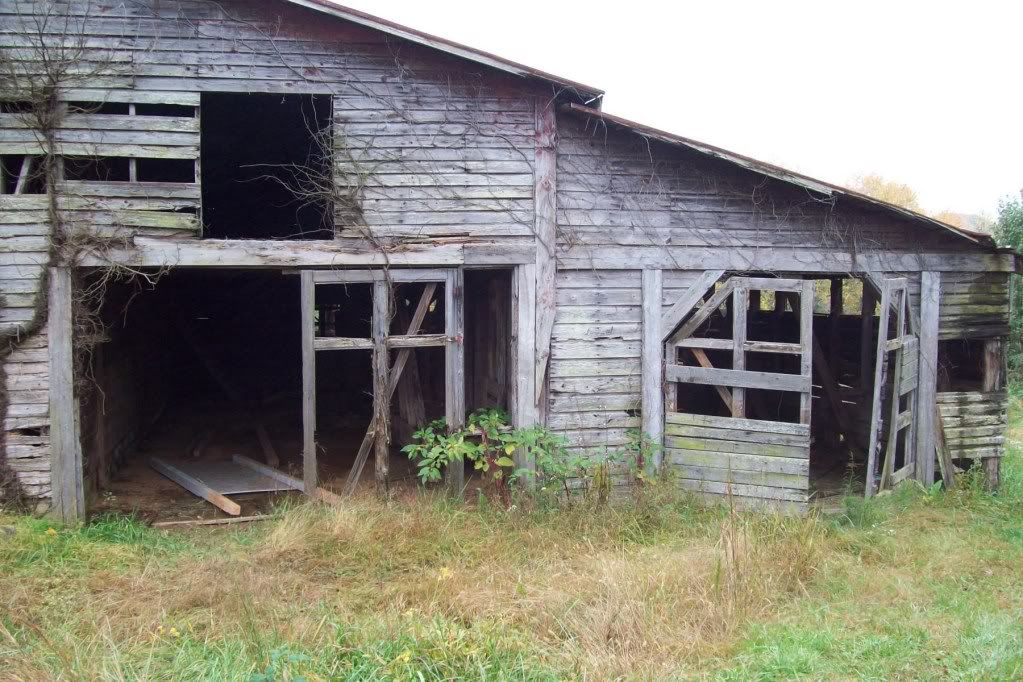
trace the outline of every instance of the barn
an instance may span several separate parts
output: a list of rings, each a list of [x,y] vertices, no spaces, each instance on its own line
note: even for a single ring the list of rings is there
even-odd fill
[[[67,521],[82,519],[109,490],[164,491],[150,477],[164,477],[208,497],[275,484],[330,498],[366,485],[387,488],[409,478],[400,448],[423,421],[443,416],[453,428],[478,407],[505,408],[516,425],[543,424],[566,439],[573,456],[603,457],[639,430],[655,443],[655,463],[695,497],[800,511],[853,490],[869,496],[909,478],[925,484],[976,463],[996,487],[1006,428],[1005,350],[1014,255],[997,249],[991,239],[778,167],[613,116],[601,110],[602,91],[321,0],[142,0],[114,3],[18,0],[0,4],[0,367],[0,484],[4,498],[24,500]],[[462,491],[466,472],[450,470],[448,483]],[[262,483],[240,481],[238,463]]]

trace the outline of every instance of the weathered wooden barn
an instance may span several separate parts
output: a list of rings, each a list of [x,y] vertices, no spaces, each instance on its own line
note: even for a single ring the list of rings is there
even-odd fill
[[[0,285],[3,333],[0,471],[5,495],[32,499],[67,520],[80,519],[116,478],[131,477],[145,457],[253,454],[279,473],[299,470],[304,491],[352,489],[370,453],[379,485],[399,476],[399,448],[414,426],[439,415],[457,426],[474,407],[504,406],[518,425],[542,423],[567,437],[572,450],[600,457],[638,428],[663,445],[657,456],[693,494],[801,509],[852,484],[868,495],[910,477],[926,483],[974,459],[996,485],[1006,423],[1004,340],[1008,332],[1008,279],[1017,262],[985,237],[755,160],[602,113],[601,91],[320,0],[146,0],[113,2],[4,0],[0,4]]]

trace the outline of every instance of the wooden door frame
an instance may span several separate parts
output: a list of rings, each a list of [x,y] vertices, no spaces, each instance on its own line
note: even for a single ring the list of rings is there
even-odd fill
[[[376,482],[379,488],[386,488],[390,456],[390,368],[389,351],[396,348],[443,347],[445,351],[445,417],[450,430],[461,428],[465,419],[464,350],[464,270],[460,267],[447,268],[382,270],[301,270],[302,369],[303,471],[304,487],[308,494],[318,489],[316,441],[316,408],[315,357],[317,352],[351,349],[371,349],[373,353],[373,395],[374,415],[372,423]],[[333,284],[369,284],[372,288],[373,313],[370,338],[317,337],[315,327],[315,286]],[[389,333],[391,292],[389,286],[406,283],[444,284],[445,310],[445,332],[441,335],[395,335]],[[461,467],[448,467],[446,481],[452,491],[460,493],[464,483]]]

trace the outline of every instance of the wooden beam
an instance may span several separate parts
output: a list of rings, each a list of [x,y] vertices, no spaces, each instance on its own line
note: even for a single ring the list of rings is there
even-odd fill
[[[877,297],[872,285],[865,280],[861,280],[862,287],[861,306],[860,355],[860,390],[865,397],[872,386],[871,382],[873,375],[873,363],[876,359],[874,352],[874,329],[875,311],[877,303]]]
[[[158,238],[135,236],[131,247],[85,249],[78,264],[83,267],[107,267],[121,265],[132,267],[167,267],[171,266],[286,269],[293,268],[402,267],[449,267],[470,264],[475,265],[510,266],[535,261],[535,245],[480,243],[442,243],[403,244],[384,251],[370,243],[351,240],[309,240],[305,242],[272,240],[214,240],[170,241]]]
[[[83,461],[78,418],[79,412],[74,379],[73,326],[73,284],[70,268],[61,266],[50,268],[49,278],[47,327],[49,362],[49,407],[51,450],[51,493],[53,506],[52,513],[66,523],[76,523],[84,519],[85,509],[83,478]]]
[[[375,438],[375,416],[371,421],[343,487],[343,494],[350,495],[354,492],[363,471],[371,447]],[[436,292],[437,284],[432,282],[426,285],[409,325],[407,333],[411,335],[418,333]],[[388,401],[394,396],[399,382],[410,357],[412,349],[402,349],[398,353],[390,373],[389,384]]]
[[[445,285],[445,333],[450,339],[445,348],[445,415],[449,432],[464,427],[466,406],[465,397],[464,303],[464,272],[460,269],[454,269],[449,272]],[[448,466],[445,472],[445,477],[450,493],[461,496],[464,486],[464,468],[461,462],[454,466]]]
[[[314,490],[318,484],[317,456],[315,439],[316,423],[316,373],[314,340],[315,332],[315,288],[312,271],[302,271],[301,276],[300,310],[301,326],[303,448],[303,477],[305,490]]]
[[[314,350],[318,351],[339,350],[371,350],[374,346],[372,339],[345,337],[324,337],[318,336],[314,338],[313,344]]]
[[[713,365],[704,351],[699,348],[693,348],[689,350],[694,356],[702,368],[714,369]],[[727,388],[719,385],[713,385],[716,391],[723,401],[730,413],[733,413],[731,394]]]
[[[557,268],[556,247],[557,200],[556,195],[556,125],[555,98],[548,95],[535,99],[534,201],[534,232],[536,240],[535,347],[534,403],[538,403],[545,388],[556,308],[556,272]]]
[[[841,347],[842,342],[840,324],[843,311],[843,279],[834,277],[830,279],[830,305],[828,325],[829,329],[828,335],[829,341],[829,368],[833,368],[840,373]]]
[[[705,294],[724,274],[724,270],[705,270],[672,307],[662,315],[661,327],[662,333],[662,342],[670,338],[678,325],[703,299]]]
[[[509,388],[513,425],[519,429],[537,425],[539,417],[535,397],[535,373],[532,369],[535,365],[535,285],[535,264],[516,266],[512,279],[512,374]],[[524,453],[517,451],[514,455],[517,468],[530,468],[535,466],[534,462],[525,458]]]
[[[205,499],[226,513],[235,516],[239,516],[241,512],[240,506],[229,498],[208,486],[199,480],[193,477],[167,462],[159,458],[154,457],[149,459],[150,466],[157,471],[180,485],[197,496]]]
[[[905,346],[900,346],[895,352],[895,358],[893,378],[893,389],[890,408],[888,441],[881,469],[881,475],[879,489],[884,489],[893,485],[892,478],[895,456],[902,426],[900,422],[900,388],[905,356]],[[906,310],[908,306],[908,289],[904,280],[892,289],[897,293],[898,301],[896,305],[896,334],[902,337],[906,323]],[[904,455],[908,459],[913,455],[907,447]]]
[[[641,403],[642,431],[657,447],[663,445],[664,385],[662,369],[664,365],[661,324],[662,294],[662,270],[642,270],[642,372],[641,376],[642,390]],[[652,464],[655,471],[660,468],[661,448],[656,447]]]
[[[274,517],[268,514],[260,514],[262,515],[240,516],[227,518],[207,519],[197,519],[170,521],[160,521],[152,523],[152,527],[160,529],[164,528],[183,527],[218,525],[224,525],[253,522],[268,520]]]
[[[671,341],[687,338],[691,336],[702,323],[714,313],[731,295],[734,288],[734,283],[730,278],[711,295],[683,325],[671,337]]]
[[[387,337],[386,342],[387,347],[393,349],[407,349],[433,347],[443,347],[455,340],[445,334],[423,334],[421,335],[397,335]]]
[[[868,456],[866,474],[865,497],[872,497],[877,490],[877,462],[881,445],[880,438],[883,419],[882,414],[882,393],[888,364],[886,346],[891,305],[890,301],[891,293],[887,282],[882,281],[880,318],[878,326],[871,408],[870,436],[868,444]],[[865,281],[864,288],[865,293],[868,285]]]
[[[800,344],[802,348],[801,365],[801,374],[808,382],[812,383],[812,365],[813,313],[815,288],[813,280],[803,280],[800,296]],[[800,397],[800,422],[804,424],[810,424],[812,405],[812,391],[809,387]]]
[[[744,370],[724,369],[715,369],[669,364],[666,367],[667,380],[703,384],[783,391],[806,392],[810,391],[810,378],[805,376]]]
[[[374,345],[372,365],[373,369],[373,405],[375,441],[375,480],[380,492],[385,492],[389,473],[390,431],[389,356],[386,341],[390,320],[390,288],[386,281],[373,282],[373,292],[372,333]]]
[[[917,423],[916,458],[918,480],[927,487],[935,480],[936,436],[938,425],[936,421],[937,361],[938,347],[941,274],[936,272],[923,272],[921,278],[919,346],[919,362],[916,404]]]
[[[986,392],[1000,391],[1005,388],[1006,364],[1006,359],[1004,339],[1000,338],[984,340],[982,368],[982,390]],[[981,459],[985,475],[985,485],[990,490],[996,490],[1000,484],[1000,469],[1001,457],[987,457]]]
[[[31,176],[35,157],[26,154],[23,158],[20,170],[13,193],[16,194],[23,194],[27,188],[29,180]]]
[[[746,351],[744,347],[747,337],[748,290],[745,281],[740,280],[735,284],[732,301],[732,334],[733,338],[732,367],[733,371],[744,371],[746,366],[745,359]],[[732,418],[746,418],[746,399],[745,388],[738,386],[732,390]]]
[[[389,280],[393,283],[413,283],[426,282],[441,283],[445,281],[447,270],[418,268],[410,269],[395,269],[386,270],[381,269],[363,270],[344,269],[340,270],[318,270],[314,272],[314,281],[318,284],[345,284],[370,283]]]

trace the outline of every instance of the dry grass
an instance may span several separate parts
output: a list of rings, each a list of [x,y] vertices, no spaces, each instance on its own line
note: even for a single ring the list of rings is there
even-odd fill
[[[950,676],[950,671],[1012,672],[1023,644],[1023,578],[1017,572],[1023,552],[1021,501],[964,489],[953,496],[910,491],[865,505],[853,505],[845,518],[803,518],[700,510],[670,495],[650,495],[640,503],[552,511],[462,507],[431,496],[388,502],[366,496],[338,510],[313,504],[284,510],[272,522],[246,529],[158,532],[126,519],[106,519],[83,529],[49,532],[46,522],[10,517],[17,535],[0,537],[0,668],[8,679],[421,679],[650,679],[715,676],[727,679],[788,678]],[[996,652],[990,663],[970,656],[970,647]]]

